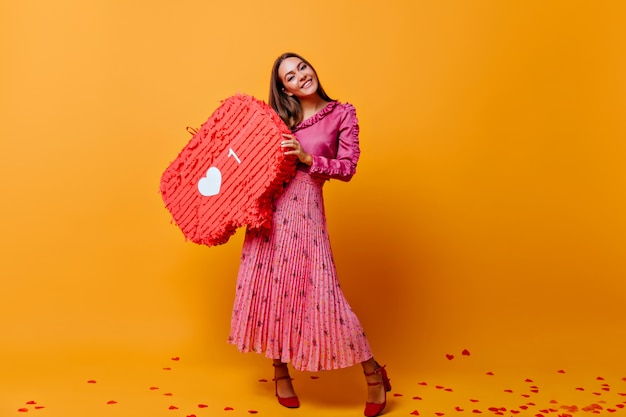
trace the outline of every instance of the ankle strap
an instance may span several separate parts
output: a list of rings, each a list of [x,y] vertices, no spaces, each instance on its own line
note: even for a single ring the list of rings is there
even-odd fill
[[[381,366],[377,364],[379,366],[374,371],[367,373],[369,372],[364,372],[365,377],[366,376],[370,376],[374,375],[378,373],[381,373],[383,369],[384,369],[386,365]]]
[[[277,365],[278,364],[272,363],[272,366],[276,368],[279,367],[287,367],[287,363],[282,363],[281,361],[281,363]]]

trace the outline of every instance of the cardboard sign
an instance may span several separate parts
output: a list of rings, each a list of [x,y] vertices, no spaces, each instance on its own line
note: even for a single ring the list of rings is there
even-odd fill
[[[290,133],[289,129],[269,105],[248,95],[238,94],[225,100],[200,128],[162,175],[160,189],[162,197],[175,222],[182,231],[186,238],[196,243],[211,246],[226,243],[239,227],[246,225],[255,228],[270,226],[273,209],[273,199],[294,175],[296,161],[294,157],[285,157],[281,149],[282,133]]]

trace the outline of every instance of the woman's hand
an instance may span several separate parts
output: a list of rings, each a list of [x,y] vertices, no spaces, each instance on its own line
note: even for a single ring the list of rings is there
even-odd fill
[[[313,161],[312,155],[309,154],[304,151],[295,136],[290,134],[281,134],[285,139],[281,143],[281,148],[287,148],[288,150],[284,151],[284,155],[296,155],[301,162],[306,164],[310,166]]]

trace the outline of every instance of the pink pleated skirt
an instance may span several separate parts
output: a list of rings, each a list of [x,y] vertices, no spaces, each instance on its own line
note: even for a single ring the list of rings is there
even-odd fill
[[[284,192],[278,197],[271,230],[246,230],[238,275],[229,342],[237,346],[240,351],[263,353],[269,358],[278,359],[302,371],[315,371],[343,368],[365,361],[373,356],[362,326],[343,295],[337,276],[328,235],[322,195],[323,181],[298,170],[296,176],[288,184]]]

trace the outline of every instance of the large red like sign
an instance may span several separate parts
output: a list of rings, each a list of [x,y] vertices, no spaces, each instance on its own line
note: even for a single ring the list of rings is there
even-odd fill
[[[239,94],[225,100],[200,128],[162,175],[160,189],[162,197],[175,222],[179,226],[186,238],[196,243],[212,246],[226,243],[239,227],[246,225],[253,228],[269,227],[272,218],[274,197],[283,190],[285,182],[289,181],[295,172],[295,157],[285,157],[281,148],[282,134],[291,132],[271,107],[265,103],[250,96]]]

